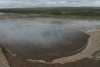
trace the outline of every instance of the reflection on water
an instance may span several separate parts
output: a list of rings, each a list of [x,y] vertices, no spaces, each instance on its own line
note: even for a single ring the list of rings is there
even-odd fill
[[[0,12],[0,15],[3,15],[5,13]]]
[[[37,60],[40,59],[48,61],[53,60],[53,59],[63,57],[68,55],[66,54],[77,50],[85,45],[86,45],[87,41],[88,41],[89,35],[86,34],[80,31],[79,31],[65,27],[64,28],[58,25],[59,26],[51,25],[38,24],[33,24],[32,21],[30,25],[27,25],[27,23],[17,23],[5,22],[5,20],[2,22],[0,22],[0,41],[2,45],[6,47],[13,53],[19,56],[19,57],[23,57],[29,59],[33,59]],[[8,21],[10,21],[9,19]]]

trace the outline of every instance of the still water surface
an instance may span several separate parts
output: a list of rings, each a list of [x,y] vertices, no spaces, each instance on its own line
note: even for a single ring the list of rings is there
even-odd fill
[[[50,61],[54,59],[60,58],[65,56],[69,56],[71,54],[67,54],[82,48],[85,44],[86,46],[87,40],[88,42],[89,35],[88,35],[81,31],[78,31],[78,29],[95,28],[95,26],[100,27],[96,25],[100,24],[99,23],[99,21],[95,21],[98,22],[93,25],[92,23],[90,27],[88,22],[88,25],[82,25],[82,22],[79,23],[79,20],[77,21],[78,22],[67,19],[55,19],[55,20],[51,18],[43,19],[39,18],[37,19],[15,19],[9,20],[11,19],[4,20],[0,20],[0,42],[3,46],[7,48],[13,53],[20,57],[27,58],[25,59],[41,60],[39,59],[43,60]]]

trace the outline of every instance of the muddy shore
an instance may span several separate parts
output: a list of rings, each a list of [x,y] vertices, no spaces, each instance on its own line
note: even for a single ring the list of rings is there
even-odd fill
[[[78,30],[83,32],[89,35],[90,35],[90,37],[88,45],[85,49],[86,50],[81,51],[78,53],[74,55],[60,58],[53,60],[54,61],[50,62],[54,64],[50,64],[48,63],[47,65],[45,61],[39,60],[34,61],[29,59],[29,60],[24,59],[19,57],[13,56],[10,54],[12,53],[6,52],[5,55],[7,57],[9,64],[10,62],[11,67],[30,67],[28,66],[33,67],[31,66],[40,67],[63,67],[67,66],[68,67],[74,67],[72,66],[77,67],[98,67],[100,66],[99,62],[100,64],[100,40],[99,42],[100,38],[100,21],[98,20],[74,20],[74,22],[70,20],[68,20],[67,18],[67,23],[63,22],[66,21],[65,19],[49,18],[48,17],[45,21],[45,17],[44,19],[41,18],[40,17],[38,22],[38,17],[37,19],[33,19],[39,23],[37,24],[41,24],[42,21],[45,25],[46,25],[50,24],[58,26],[65,28],[65,27]],[[5,21],[3,22],[9,21],[10,23],[10,20],[8,19],[6,20],[0,20],[0,22]],[[26,24],[28,26],[32,25],[27,23],[26,22],[28,21],[24,20]],[[19,25],[21,25],[17,23],[20,21],[16,21],[16,19],[13,20],[17,22],[16,24]],[[34,20],[30,19],[28,20],[32,20],[32,21]],[[24,24],[23,27],[25,26]],[[64,26],[59,26],[62,25]],[[41,62],[43,63],[38,63]],[[49,19],[49,21],[47,20]],[[52,20],[54,21],[51,21]],[[48,24],[47,22],[48,21]],[[9,24],[8,25],[9,27]]]
[[[11,67],[30,67],[28,66],[33,67],[33,66],[38,67],[66,67],[64,66],[71,67],[99,67],[100,65],[100,40],[99,42],[100,38],[99,35],[100,37],[100,30],[96,30],[98,31],[87,32],[90,36],[91,34],[91,38],[92,37],[90,42],[87,48],[83,51],[78,54],[77,53],[75,57],[75,55],[73,56],[69,56],[69,59],[66,59],[66,62],[65,62],[60,59],[59,62],[64,62],[64,64],[54,63],[56,64],[48,64],[31,61],[27,61],[26,59],[19,58],[21,57],[16,57],[12,56],[9,52],[6,52],[5,55],[6,56],[9,63]]]
[[[65,20],[61,23],[63,24],[57,24],[62,22],[60,21],[55,21],[57,22],[51,21],[49,20],[53,20],[52,19],[50,18],[46,19],[42,19],[38,21],[34,19],[29,19],[25,21],[25,19],[11,20],[1,20],[0,23],[1,27],[0,32],[0,37],[1,45],[7,48],[11,53],[16,54],[16,56],[21,57],[26,59],[39,60],[51,61],[59,58],[73,55],[79,52],[84,49],[83,47],[87,44],[89,37],[89,35],[84,33],[84,32],[74,29],[71,29],[66,26],[62,25],[68,23],[69,22],[65,22],[68,20],[63,19]],[[45,23],[48,21],[50,21],[51,22]],[[55,20],[54,18],[53,21],[54,20]],[[47,21],[43,21],[45,20]],[[42,21],[44,22],[41,22]],[[27,22],[29,23],[26,23]]]

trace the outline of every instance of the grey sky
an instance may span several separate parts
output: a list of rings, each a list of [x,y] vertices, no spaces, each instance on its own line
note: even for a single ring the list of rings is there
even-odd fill
[[[29,7],[76,7],[83,6],[87,6],[100,7],[100,0],[0,0],[0,8],[16,8]]]

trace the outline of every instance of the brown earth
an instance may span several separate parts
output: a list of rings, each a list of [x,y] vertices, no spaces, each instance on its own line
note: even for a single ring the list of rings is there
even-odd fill
[[[26,61],[28,60],[24,59],[12,56],[9,52],[6,52],[5,55],[11,67],[100,67],[100,60],[90,59],[85,58],[81,60],[73,62],[71,62],[63,64],[47,64],[36,62]]]
[[[82,55],[82,56],[81,60],[73,61],[75,62],[71,61],[73,62],[69,62],[62,64],[58,63],[52,64],[41,63],[33,61],[34,62],[30,61],[29,61],[25,59],[12,56],[9,52],[6,52],[5,55],[11,67],[100,67],[100,48],[99,50],[100,43],[99,39],[100,41],[100,35],[99,37],[100,31],[100,30],[96,31],[92,31],[86,32],[92,36],[90,44],[86,50],[82,52],[84,53],[82,54],[84,54],[86,55]],[[75,58],[77,59],[79,54],[74,57]],[[88,54],[86,53],[90,52],[90,54]],[[92,58],[88,57],[91,56],[92,56]],[[91,51],[89,50],[92,49]],[[73,57],[72,59],[74,60]],[[70,56],[69,58],[71,58]]]
[[[68,58],[68,59],[65,59],[64,57],[65,60],[70,61],[70,62],[62,64],[58,63],[52,64],[48,64],[36,62],[32,61],[34,62],[30,61],[29,61],[25,59],[12,56],[9,52],[7,52],[4,50],[3,50],[6,57],[11,67],[100,67],[100,30],[96,31],[87,32],[87,33],[92,36],[90,45],[89,46],[86,50],[79,54],[74,57],[75,59],[82,58],[76,61],[75,62],[73,58],[69,56]],[[3,18],[6,17],[8,19],[13,18],[8,16],[5,15],[5,16],[1,17],[1,19],[5,19]],[[16,17],[15,15],[15,18],[23,18],[21,17]],[[72,61],[68,60],[69,59],[72,59]],[[93,56],[92,57],[92,58],[89,57]],[[64,62],[63,60],[62,63]],[[56,62],[58,62],[57,60]],[[79,55],[81,56],[78,56]]]

